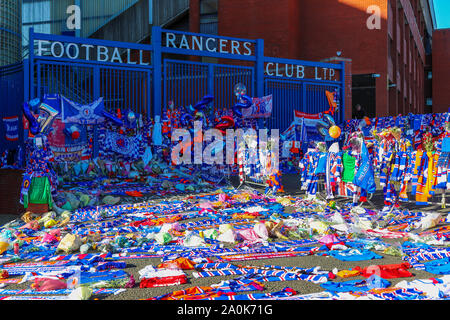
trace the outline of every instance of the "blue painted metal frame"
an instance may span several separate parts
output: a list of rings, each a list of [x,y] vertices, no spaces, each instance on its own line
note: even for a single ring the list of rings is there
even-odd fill
[[[0,154],[7,149],[14,149],[23,142],[22,117],[22,111],[23,85],[23,75],[26,71],[22,63],[17,63],[12,65],[2,66],[0,68],[0,95],[2,107],[0,109]],[[3,118],[17,116],[19,120],[18,122],[19,130],[18,129],[19,137],[18,141],[10,141],[5,138],[5,127],[3,123]]]
[[[305,112],[316,110],[318,106],[308,106],[308,101],[319,103],[308,95],[308,86],[325,87],[331,87],[339,89],[341,94],[341,109],[335,120],[340,123],[344,122],[345,96],[345,62],[338,64],[288,59],[264,56],[264,39],[255,40],[170,30],[159,27],[152,27],[152,44],[140,44],[94,39],[34,33],[32,28],[29,35],[30,43],[29,58],[24,61],[24,101],[35,97],[36,93],[34,88],[35,68],[40,63],[63,63],[83,67],[90,66],[94,72],[93,86],[94,98],[100,97],[100,68],[113,68],[118,70],[137,71],[146,71],[147,75],[144,80],[148,83],[146,93],[148,97],[146,106],[148,115],[161,115],[164,105],[170,97],[167,96],[167,82],[170,77],[165,71],[168,64],[177,63],[184,65],[199,65],[206,66],[206,94],[217,94],[218,87],[217,80],[217,71],[221,68],[230,68],[222,70],[232,70],[251,71],[251,94],[259,97],[268,93],[267,84],[271,81],[286,85],[296,84],[300,91],[289,93],[291,96],[285,99],[300,99]],[[63,59],[45,56],[35,56],[33,46],[35,40],[59,41],[65,43],[71,43],[139,50],[151,52],[151,65],[143,65],[80,60]],[[162,42],[164,33],[170,33],[178,35],[203,37],[251,43],[252,48],[250,55],[216,52],[170,47],[166,47]],[[307,67],[330,68],[340,71],[340,77],[339,81],[333,81],[270,76],[265,74],[265,63],[271,63],[301,65]],[[213,64],[163,59],[163,54],[172,54],[235,60],[253,64],[253,66],[242,66],[223,64]],[[281,108],[288,108],[280,102],[274,101],[274,106]],[[223,94],[229,94],[233,88],[225,88]],[[184,95],[192,95],[188,90],[184,90]],[[284,126],[287,120],[283,120],[279,126]]]
[[[339,90],[340,98],[340,108],[338,113],[333,117],[338,124],[342,124],[345,120],[345,62],[343,61],[339,64],[316,62],[301,60],[296,60],[272,57],[263,57],[264,63],[275,63],[293,65],[300,65],[306,67],[312,67],[334,69],[340,71],[340,78],[338,81],[288,77],[282,76],[277,76],[265,75],[264,78],[265,95],[270,93],[267,87],[267,82],[272,81],[287,85],[297,84],[301,86],[301,101],[299,101],[297,106],[281,106],[274,99],[274,114],[278,113],[275,109],[279,107],[288,108],[287,112],[292,112],[283,120],[279,118],[277,122],[272,119],[268,121],[270,125],[282,130],[287,128],[293,119],[293,111],[297,107],[297,110],[307,113],[316,113],[324,111],[329,108],[328,102],[326,102],[325,89],[320,97],[311,97],[308,93],[308,85],[312,86],[333,88]],[[308,98],[314,99],[313,103],[308,104]],[[284,117],[285,113],[280,114]],[[293,99],[293,96],[287,98]]]
[[[151,116],[151,106],[156,104],[149,99],[153,98],[151,85],[153,81],[151,78],[153,71],[153,66],[149,65],[145,65],[121,63],[114,63],[105,61],[85,60],[76,60],[65,58],[57,58],[49,56],[36,56],[34,52],[34,40],[53,41],[58,41],[62,43],[70,43],[119,48],[124,49],[132,49],[153,52],[153,45],[149,44],[139,44],[105,40],[45,34],[34,32],[33,28],[30,28],[29,35],[29,59],[25,61],[26,69],[24,83],[26,83],[24,96],[24,100],[27,101],[41,95],[36,90],[41,89],[40,76],[36,73],[35,66],[39,73],[41,64],[46,63],[49,65],[67,65],[75,67],[91,68],[93,76],[92,83],[92,100],[99,98],[101,95],[101,74],[102,70],[109,69],[120,70],[130,72],[147,72],[146,80],[147,84],[146,89],[147,101],[146,112],[148,116]],[[37,84],[34,82],[36,77]]]

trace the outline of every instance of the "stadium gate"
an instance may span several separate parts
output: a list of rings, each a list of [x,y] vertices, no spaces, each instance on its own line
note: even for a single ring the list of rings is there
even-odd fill
[[[264,56],[264,39],[245,39],[187,32],[152,27],[152,44],[141,44],[36,33],[31,28],[29,35],[29,57],[23,61],[23,102],[46,94],[58,93],[81,104],[86,104],[103,96],[107,111],[130,109],[149,118],[162,114],[170,100],[177,106],[193,105],[205,95],[214,95],[214,108],[232,108],[237,101],[233,91],[235,85],[240,82],[246,86],[248,96],[257,97],[273,95],[273,115],[264,121],[265,127],[283,132],[293,120],[295,110],[307,113],[316,113],[329,109],[325,91],[338,91],[341,98],[339,112],[333,116],[338,124],[344,122],[345,96],[345,62],[337,64],[277,58]]]

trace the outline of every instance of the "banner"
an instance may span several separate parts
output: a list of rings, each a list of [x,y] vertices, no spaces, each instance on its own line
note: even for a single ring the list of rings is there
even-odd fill
[[[100,98],[90,104],[85,105],[81,105],[68,99],[61,95],[61,107],[62,121],[66,123],[71,123],[87,125],[102,124],[105,120],[103,114],[104,106],[104,102],[103,98]]]
[[[334,125],[334,121],[329,115],[325,113],[309,114],[294,110],[294,119],[293,123],[294,125],[302,127],[300,141],[330,141],[333,139],[329,136],[328,129],[329,127]]]
[[[56,161],[60,162],[76,162],[82,160],[88,160],[91,156],[91,152],[89,148],[89,144],[87,134],[87,130],[85,126],[79,126],[80,133],[78,138],[75,140],[65,134],[64,130],[72,125],[64,122],[59,117],[54,120],[52,125],[52,129],[47,137],[48,139],[49,146],[54,155]]]
[[[133,137],[130,137],[126,135],[110,131],[106,131],[104,140],[101,146],[104,152],[112,152],[120,154],[128,158],[141,159],[140,146],[142,142],[142,135],[138,135]]]
[[[19,117],[17,116],[13,116],[11,117],[5,117],[4,116],[3,121],[5,128],[5,139],[8,141],[13,141],[11,142],[18,141],[19,139]]]
[[[252,105],[251,107],[242,109],[242,116],[245,118],[266,118],[270,117],[272,113],[273,103],[272,95],[268,95],[270,96],[265,96],[261,98],[255,97],[252,100]]]

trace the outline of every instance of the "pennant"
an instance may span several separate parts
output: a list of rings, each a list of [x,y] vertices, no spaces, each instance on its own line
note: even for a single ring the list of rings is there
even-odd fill
[[[255,96],[252,100],[252,106],[249,108],[243,108],[242,110],[242,114],[243,118],[266,118],[270,117],[272,113],[273,103],[272,95],[268,95],[260,98],[256,97]]]
[[[13,116],[11,117],[5,117],[4,116],[3,121],[5,128],[5,139],[8,141],[18,141],[19,139],[19,117],[17,116]]]
[[[362,143],[361,153],[361,161],[360,166],[353,180],[353,184],[365,190],[369,193],[373,193],[376,191],[376,187],[374,177],[374,172],[372,163],[370,159],[368,151],[365,143]]]

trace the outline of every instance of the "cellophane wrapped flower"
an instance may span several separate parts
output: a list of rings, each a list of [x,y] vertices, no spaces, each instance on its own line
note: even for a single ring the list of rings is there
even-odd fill
[[[325,142],[318,142],[316,146],[317,151],[320,152],[327,152],[327,147]]]
[[[423,135],[422,139],[423,147],[426,152],[433,152],[434,150],[434,146],[433,135],[430,133],[432,132],[427,132]]]

